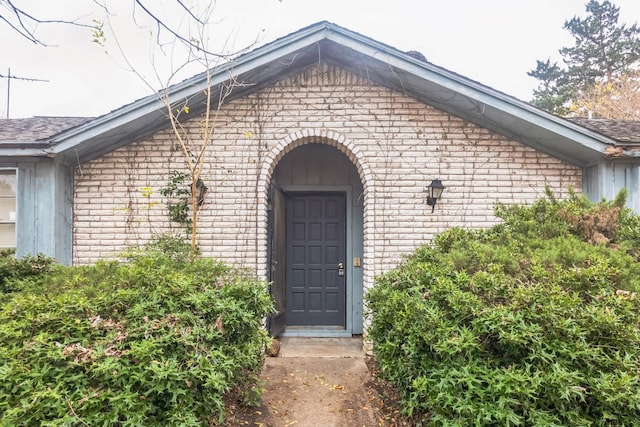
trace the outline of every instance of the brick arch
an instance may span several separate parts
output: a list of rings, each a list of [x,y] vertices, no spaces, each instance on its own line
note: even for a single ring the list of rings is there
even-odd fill
[[[278,143],[266,156],[262,164],[257,184],[257,199],[258,203],[257,216],[258,255],[257,264],[257,270],[259,277],[267,279],[267,214],[268,192],[274,170],[281,159],[292,150],[301,146],[312,143],[320,143],[334,147],[344,154],[356,168],[363,187],[363,284],[365,291],[373,285],[374,271],[373,257],[375,252],[373,234],[374,202],[373,204],[374,186],[373,175],[362,151],[344,136],[336,132],[323,129],[307,129],[289,135]]]

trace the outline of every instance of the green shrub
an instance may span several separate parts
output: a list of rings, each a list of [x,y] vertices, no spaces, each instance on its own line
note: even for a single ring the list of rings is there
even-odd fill
[[[454,228],[439,235],[431,245],[419,248],[395,269],[379,277],[375,286],[366,296],[373,318],[369,332],[383,377],[396,385],[403,395],[406,412],[424,425],[445,426],[640,426],[640,300],[636,295],[640,287],[639,240],[639,218],[623,207],[624,199],[594,204],[575,194],[561,202],[550,195],[530,206],[497,207],[496,212],[504,222],[488,230],[471,231]]]
[[[272,303],[265,286],[242,272],[216,261],[196,256],[179,243],[163,240],[154,245],[127,253],[121,262],[100,262],[92,266],[61,268],[11,296],[0,311],[0,426],[81,425],[117,425],[121,426],[162,425],[199,426],[222,422],[225,410],[225,400],[235,393],[251,393],[261,366],[266,335],[262,319],[272,311]]]
[[[14,249],[5,249],[0,251],[0,294],[12,292],[19,289],[21,280],[28,280],[47,273],[51,271],[55,262],[52,258],[49,258],[42,255],[35,256],[26,256],[16,260]]]

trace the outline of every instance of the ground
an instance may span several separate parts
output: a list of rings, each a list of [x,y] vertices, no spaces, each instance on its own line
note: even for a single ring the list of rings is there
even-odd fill
[[[317,348],[312,349],[310,357],[306,352],[291,351],[298,341],[284,343],[281,357],[271,357],[266,359],[261,378],[263,382],[264,390],[259,406],[253,407],[233,406],[225,426],[229,427],[242,426],[273,427],[305,426],[322,427],[338,426],[363,427],[377,426],[400,427],[415,425],[414,423],[401,416],[398,396],[394,389],[378,378],[374,360],[365,356],[360,349],[356,352],[350,350],[340,356],[318,354],[328,350],[326,344],[319,352]]]

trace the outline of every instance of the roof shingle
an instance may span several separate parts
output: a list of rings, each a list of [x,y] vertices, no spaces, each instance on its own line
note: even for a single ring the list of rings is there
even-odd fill
[[[579,118],[567,118],[572,122],[618,141],[625,144],[640,144],[640,121],[616,120],[604,119],[596,118],[598,119]]]
[[[39,116],[31,118],[0,119],[0,141],[40,141],[45,140],[62,131],[79,125],[92,119],[88,117],[58,117]]]

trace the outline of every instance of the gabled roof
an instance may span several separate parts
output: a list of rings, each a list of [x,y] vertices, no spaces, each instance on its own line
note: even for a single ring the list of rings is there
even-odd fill
[[[317,63],[319,59],[348,70],[356,74],[363,74],[376,83],[406,94],[428,104],[554,156],[582,166],[596,162],[603,157],[605,149],[616,141],[604,135],[538,109],[529,104],[389,46],[329,22],[319,22],[265,45],[211,70],[212,99],[216,99],[223,84],[231,78],[244,84],[234,89],[228,101],[264,87]],[[98,157],[119,147],[152,134],[168,126],[164,106],[157,96],[148,96],[107,114],[51,137],[43,155],[56,156],[67,162],[87,161]],[[203,92],[207,83],[206,72],[172,86],[169,90],[172,101],[188,99],[194,111],[205,102]]]

